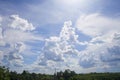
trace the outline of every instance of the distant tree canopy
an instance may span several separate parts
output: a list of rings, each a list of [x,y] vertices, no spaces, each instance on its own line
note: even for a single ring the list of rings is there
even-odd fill
[[[29,72],[24,70],[21,74],[14,71],[13,73],[13,71],[9,71],[9,69],[4,67],[1,67],[0,65],[0,80],[120,80],[120,73],[96,73],[82,74],[77,74],[73,71],[71,71],[68,69],[63,72],[62,71],[58,72],[53,75],[44,74],[30,73]]]
[[[0,80],[10,80],[10,75],[9,77],[10,74],[8,68],[2,67],[0,65]]]

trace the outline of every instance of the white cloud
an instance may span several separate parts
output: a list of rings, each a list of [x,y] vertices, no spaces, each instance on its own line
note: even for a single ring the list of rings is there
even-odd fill
[[[15,46],[16,50],[20,53],[24,51],[26,49],[26,45],[24,43],[20,42],[16,43]]]
[[[30,23],[26,20],[22,18],[19,17],[19,15],[11,15],[10,18],[12,20],[12,24],[11,22],[10,27],[13,27],[11,28],[21,30],[25,31],[29,31],[30,29],[30,31],[35,29],[35,27],[31,24],[33,23]]]
[[[22,67],[24,61],[23,60],[23,56],[19,53],[22,53],[23,52],[25,47],[23,47],[24,45],[25,44],[21,42],[21,44],[20,42],[13,44],[7,44],[7,42],[5,46],[1,46],[1,48],[4,48],[0,51],[5,54],[1,55],[3,56],[2,60],[0,61],[2,61],[2,65],[4,65],[11,68],[12,67]]]
[[[90,4],[94,2],[94,1],[92,2],[88,0],[71,0],[73,1],[65,0],[56,0],[58,1],[54,0],[48,0],[50,1],[45,1],[42,3],[38,4],[34,4],[30,5],[30,4],[27,5],[28,11],[29,13],[30,11],[29,15],[31,15],[32,19],[34,19],[35,22],[36,20],[35,24],[36,22],[41,23],[38,25],[40,25],[44,24],[42,25],[51,24],[63,23],[63,21],[70,20],[75,20],[78,15],[83,11],[86,9],[88,9],[87,7],[92,5]],[[24,14],[29,17],[27,14],[28,13]],[[36,14],[35,15],[35,16],[32,15]],[[51,5],[52,4],[54,5]]]
[[[1,24],[0,31],[0,40],[1,38],[0,45],[0,55],[1,63],[14,67],[16,66],[25,69],[38,72],[37,70],[40,69],[39,71],[42,72],[42,71],[52,73],[51,69],[54,70],[54,68],[58,68],[61,70],[67,69],[68,68],[72,70],[79,71],[84,71],[89,72],[97,69],[104,68],[112,68],[114,63],[116,65],[113,67],[119,67],[120,65],[119,63],[120,59],[119,55],[120,51],[120,45],[119,47],[120,41],[120,30],[119,25],[120,19],[118,18],[111,18],[103,16],[97,13],[95,14],[81,16],[78,20],[76,24],[76,27],[72,27],[72,22],[70,21],[65,22],[58,36],[49,36],[51,37],[44,40],[45,44],[42,49],[41,48],[40,54],[36,61],[31,64],[28,67],[24,62],[24,56],[22,55],[29,46],[26,42],[33,42],[37,40],[40,41],[41,37],[37,35],[32,33],[33,29],[31,25],[29,29],[28,26],[30,24],[27,20],[23,19],[18,16],[13,16],[9,23],[9,20],[5,28]],[[81,42],[77,39],[80,35],[76,33],[76,29],[86,35],[90,35],[91,39],[90,41],[85,41]],[[83,50],[78,50],[78,45],[82,47],[82,46],[86,46],[87,47]],[[11,24],[13,26],[8,26]]]
[[[119,53],[119,49],[118,45],[120,41],[119,40],[118,26],[119,27],[117,24],[119,24],[118,21],[120,19],[115,19],[113,20],[117,21],[112,24],[111,19],[106,17],[100,16],[97,15],[99,14],[92,14],[92,15],[84,20],[83,20],[82,24],[80,21],[82,27],[77,27],[77,29],[78,29],[86,35],[88,35],[93,38],[90,41],[86,42],[80,42],[78,39],[79,34],[76,34],[76,28],[72,27],[71,25],[72,25],[71,21],[65,22],[63,27],[62,28],[59,36],[53,36],[48,39],[46,39],[46,45],[45,45],[41,54],[42,54],[42,58],[39,58],[39,60],[40,64],[38,65],[42,65],[50,67],[48,62],[51,61],[55,62],[53,64],[53,65],[61,69],[69,68],[73,70],[73,67],[76,67],[82,69],[87,72],[89,72],[98,69],[102,68],[102,69],[106,67],[104,66],[108,66],[105,68],[111,68],[112,64],[116,64],[118,67],[119,65],[118,63],[119,59],[118,54],[114,54],[114,57],[113,55],[113,53],[117,52]],[[75,48],[76,46],[77,45],[81,45],[79,46],[86,45],[86,47],[84,50],[80,51]],[[90,26],[89,19],[91,23],[92,16],[93,17],[96,17],[94,18],[99,20],[92,20],[92,26],[95,26],[95,29],[91,28],[93,27],[88,27]],[[104,32],[104,27],[102,26],[109,26],[110,26],[110,27],[109,31]],[[102,23],[97,27],[96,28],[96,24],[93,22],[96,21],[98,22],[96,23]],[[109,52],[108,48],[112,49],[112,53]],[[116,26],[117,29],[114,29],[114,31],[112,25],[113,26]],[[113,49],[111,48],[115,46],[116,46],[115,49]],[[103,23],[101,21],[107,21]],[[109,22],[112,26],[108,24]],[[86,26],[84,28],[84,25],[88,25]],[[109,57],[112,55],[113,57]],[[88,21],[88,23],[85,22]],[[106,27],[107,30],[108,27]],[[59,65],[63,64],[62,65],[62,66]],[[87,31],[90,30],[92,31]],[[75,70],[77,71],[76,68]],[[102,17],[102,20],[101,19]],[[87,29],[89,30],[86,30]],[[112,60],[112,63],[111,62]],[[103,67],[100,67],[101,66]],[[88,70],[85,70],[86,69]]]
[[[78,37],[79,36],[75,34],[75,28],[71,27],[72,26],[72,22],[70,21],[66,22],[65,22],[63,27],[60,33],[61,42],[62,41],[67,41],[74,42],[75,41],[76,42]]]
[[[27,42],[30,43],[32,42],[33,44],[36,40],[39,41],[43,40],[44,39],[40,36],[36,34],[35,35],[32,31],[36,28],[31,24],[33,23],[30,23],[26,20],[22,18],[21,18],[17,15],[11,15],[10,17],[2,16],[2,20],[4,21],[1,22],[0,29],[0,61],[1,65],[4,65],[8,67],[13,70],[15,70],[15,68],[19,67],[24,68],[24,65],[28,63],[24,63],[24,55],[22,54],[26,54],[25,51],[28,50],[30,50],[27,52],[31,52],[32,48],[33,47],[29,47],[32,45],[28,45]],[[17,71],[19,71],[18,69]]]
[[[60,33],[59,36],[53,36],[48,39],[46,39],[46,43],[41,54],[42,54],[42,56],[40,55],[38,63],[40,64],[38,65],[45,65],[51,67],[53,67],[49,65],[49,62],[53,61],[53,63],[54,67],[58,67],[59,69],[64,70],[64,69],[69,67],[69,68],[73,66],[75,63],[75,65],[77,64],[76,58],[73,58],[77,55],[77,51],[78,50],[74,49],[74,45],[78,43],[78,39],[77,41],[78,35],[76,35],[75,30],[76,29],[72,27],[72,22],[70,21],[66,21],[68,22],[65,22],[63,27],[62,28]],[[70,56],[71,54],[71,58]],[[75,60],[76,62],[74,62]]]
[[[100,15],[101,14],[96,13],[94,14],[88,15],[84,15],[79,18],[76,24],[77,29],[84,34],[88,35],[93,38],[88,42],[87,47],[86,49],[80,52],[79,53],[79,59],[80,57],[79,62],[80,66],[82,66],[84,68],[88,68],[95,67],[99,69],[100,69],[99,65],[100,66],[102,66],[101,68],[104,68],[104,66],[110,66],[106,68],[108,68],[113,69],[114,72],[114,70],[113,66],[117,68],[118,67],[120,66],[119,63],[120,59],[119,55],[120,51],[119,53],[120,46],[119,48],[120,40],[119,36],[120,29],[119,24],[120,26],[120,19],[118,18],[112,18]]]
[[[96,14],[84,15],[80,16],[80,17],[77,21],[76,26],[78,30],[87,35],[92,36],[97,36],[107,34],[114,32],[119,32],[120,28],[119,26],[120,24],[119,22],[120,20],[119,18],[111,18],[104,16],[103,16],[98,13],[94,13]]]
[[[27,41],[32,42],[30,41],[38,40],[42,40],[42,38],[30,32],[25,32],[18,30],[14,30],[10,29],[4,32],[4,36],[3,40],[9,43],[14,43],[24,41],[24,42]],[[18,36],[19,36],[19,37],[18,38]]]

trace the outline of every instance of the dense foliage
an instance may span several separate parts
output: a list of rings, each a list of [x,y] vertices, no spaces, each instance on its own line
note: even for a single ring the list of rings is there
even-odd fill
[[[61,71],[54,74],[55,75],[42,74],[38,73],[40,74],[32,73],[27,72],[29,71],[24,71],[20,74],[16,72],[10,72],[8,68],[2,67],[0,67],[0,80],[120,80],[120,73],[97,73],[83,74],[77,74],[73,71],[68,70],[68,69],[63,72]]]

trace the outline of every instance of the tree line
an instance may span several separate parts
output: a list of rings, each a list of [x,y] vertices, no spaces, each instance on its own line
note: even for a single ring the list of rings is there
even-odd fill
[[[62,71],[54,73],[54,75],[45,74],[37,73],[39,74],[35,73],[31,73],[27,71],[24,70],[22,73],[18,73],[14,71],[9,71],[9,69],[2,66],[0,66],[0,80],[120,80],[120,73],[96,73],[82,74],[76,74],[75,72],[68,69],[62,72]]]

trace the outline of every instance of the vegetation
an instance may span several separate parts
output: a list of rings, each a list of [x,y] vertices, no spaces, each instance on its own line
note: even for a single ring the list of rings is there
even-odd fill
[[[120,80],[120,73],[97,73],[83,74],[77,74],[73,71],[71,71],[68,69],[63,72],[61,71],[54,74],[55,75],[42,74],[38,73],[40,74],[32,73],[27,72],[29,71],[24,71],[20,74],[16,72],[10,72],[8,68],[2,67],[0,67],[0,80]]]

